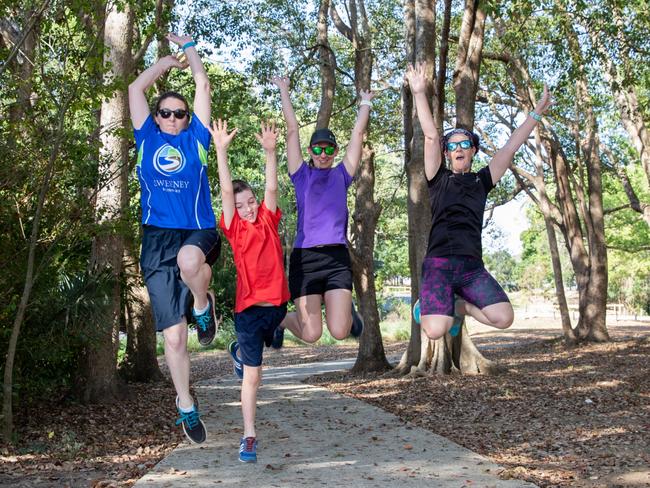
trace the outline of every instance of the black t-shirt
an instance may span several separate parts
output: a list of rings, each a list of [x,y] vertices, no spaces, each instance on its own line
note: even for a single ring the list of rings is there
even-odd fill
[[[488,193],[494,188],[490,171],[488,165],[475,173],[456,174],[442,166],[428,184],[432,215],[432,223],[427,251],[427,257],[434,256],[466,255],[482,258],[481,234],[483,223],[483,217]]]

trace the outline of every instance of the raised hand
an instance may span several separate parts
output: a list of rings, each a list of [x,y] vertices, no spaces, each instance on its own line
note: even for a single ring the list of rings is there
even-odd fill
[[[169,33],[165,36],[167,40],[176,44],[180,47],[184,45],[188,42],[192,41],[192,37],[190,36],[180,36],[173,33]]]
[[[541,98],[534,109],[534,113],[535,112],[540,115],[543,115],[553,103],[552,95],[551,94],[546,83],[545,82],[543,93]]]
[[[262,146],[265,151],[274,151],[276,147],[277,143],[277,139],[279,134],[279,130],[275,127],[275,122],[261,122],[261,133],[257,134],[256,132],[255,136],[258,141]]]
[[[173,68],[177,68],[182,70],[188,68],[189,64],[184,54],[183,53],[179,53],[175,55],[171,54],[166,56],[159,61],[165,64],[167,69]]]
[[[424,93],[427,86],[427,82],[424,65],[421,62],[416,65],[409,65],[406,73],[405,77],[409,84],[412,94]]]
[[[372,101],[375,95],[375,93],[371,91],[367,91],[361,90],[360,89],[359,94],[361,101]]]
[[[227,121],[220,119],[216,120],[218,121],[213,121],[212,127],[208,127],[213,139],[215,146],[215,150],[227,149],[238,130],[237,128],[233,129],[229,134],[228,132]]]
[[[290,86],[290,81],[288,77],[285,77],[275,76],[271,78],[271,82],[277,86],[281,91],[287,91],[288,93]]]

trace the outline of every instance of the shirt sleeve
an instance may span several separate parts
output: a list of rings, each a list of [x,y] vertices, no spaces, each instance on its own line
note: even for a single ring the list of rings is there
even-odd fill
[[[155,130],[156,126],[155,122],[153,120],[152,116],[149,114],[140,129],[134,129],[134,135],[135,139],[136,147],[140,147],[142,142]]]
[[[488,194],[495,186],[492,181],[492,178],[489,166],[485,166],[478,171],[478,175],[483,186],[486,194]]]
[[[237,230],[239,226],[239,216],[236,210],[234,214],[229,228],[226,228],[225,221],[223,213],[221,215],[219,222],[219,228],[223,231],[224,235],[228,240],[228,241],[232,243],[236,236]]]
[[[196,115],[193,115],[188,128],[190,132],[203,146],[207,150],[211,141],[211,135],[208,129],[207,129]]]
[[[346,190],[351,185],[354,179],[354,176],[349,174],[345,165],[342,161],[336,167],[343,176]]]
[[[266,205],[264,201],[263,201],[260,207],[260,210],[263,214],[275,228],[277,228],[281,219],[282,215],[281,209],[277,206],[275,212],[271,212]]]
[[[451,172],[442,164],[441,164],[438,170],[431,180],[427,180],[428,187],[433,187],[446,173]]]
[[[307,163],[303,161],[297,171],[290,175],[290,178],[294,186],[300,185],[304,180],[305,177],[308,170]]]

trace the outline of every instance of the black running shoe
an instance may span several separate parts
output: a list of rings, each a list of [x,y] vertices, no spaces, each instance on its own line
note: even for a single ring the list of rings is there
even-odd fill
[[[275,349],[279,349],[283,347],[284,335],[285,331],[283,327],[277,327],[274,332],[273,337],[273,339],[271,343],[271,347]]]
[[[208,309],[203,313],[197,316],[193,309],[192,314],[196,324],[198,340],[202,346],[208,346],[213,340],[216,334],[217,328],[217,323],[214,302],[215,299],[212,291],[208,291],[207,295],[208,301]]]
[[[176,405],[179,413],[179,417],[176,421],[176,425],[181,425],[186,436],[191,443],[198,444],[202,443],[207,439],[207,434],[205,426],[200,417],[196,404],[194,404],[191,412],[182,412],[179,406],[179,401],[177,396],[176,398]]]
[[[364,325],[363,321],[361,317],[357,312],[353,303],[352,305],[351,311],[352,315],[352,324],[351,329],[349,334],[356,338],[360,336],[363,330]]]

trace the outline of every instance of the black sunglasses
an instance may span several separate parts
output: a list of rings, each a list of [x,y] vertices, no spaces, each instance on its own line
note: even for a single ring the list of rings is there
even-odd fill
[[[182,109],[171,110],[164,108],[157,110],[157,114],[164,119],[167,119],[173,114],[175,118],[180,120],[184,118],[189,115],[189,111]]]

